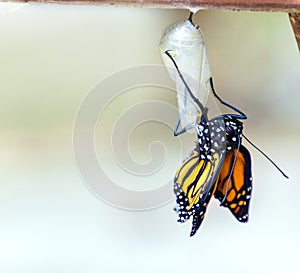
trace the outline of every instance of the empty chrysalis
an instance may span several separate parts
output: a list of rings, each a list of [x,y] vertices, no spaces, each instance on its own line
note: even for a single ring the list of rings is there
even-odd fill
[[[194,94],[204,106],[206,104],[210,88],[210,84],[211,72],[207,56],[202,32],[192,21],[192,17],[193,13],[191,12],[190,16],[186,21],[178,23],[168,28],[165,32],[160,43],[160,49],[163,61],[167,68],[171,78],[176,84],[177,97],[180,123],[182,128],[194,128],[197,117],[199,114],[199,108],[190,97],[185,86],[180,79],[177,72],[174,70],[174,66],[169,57],[165,53],[167,50],[172,56],[181,70],[185,75],[185,79],[188,86],[190,86]]]

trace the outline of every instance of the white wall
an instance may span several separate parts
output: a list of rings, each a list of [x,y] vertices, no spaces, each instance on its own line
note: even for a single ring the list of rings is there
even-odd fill
[[[300,70],[299,55],[287,14],[271,13],[205,11],[196,14],[195,21],[203,30],[217,90],[228,101],[247,112],[249,118],[245,123],[245,133],[290,175],[288,182],[260,154],[245,143],[252,153],[254,184],[249,223],[245,225],[239,223],[213,199],[203,225],[195,237],[189,239],[190,223],[179,225],[170,203],[158,209],[140,212],[119,210],[102,202],[87,190],[76,169],[72,150],[72,133],[75,116],[81,102],[95,84],[118,70],[144,64],[162,64],[158,47],[163,31],[170,25],[186,18],[188,11],[181,10],[135,9],[30,4],[14,12],[6,12],[19,5],[0,4],[0,164],[1,168],[0,177],[0,272],[53,272],[208,272],[290,272],[297,272],[300,240],[299,200],[300,176],[297,171],[299,159],[300,112],[299,107]],[[159,172],[143,181],[149,184],[142,185],[137,176],[124,175],[109,153],[109,146],[106,151],[100,149],[105,137],[110,137],[110,129],[122,111],[145,100],[155,99],[177,106],[174,93],[155,88],[138,88],[112,101],[103,120],[98,123],[96,142],[98,152],[108,158],[106,172],[124,187],[146,189],[159,186],[173,175],[181,159],[179,141],[173,139],[171,128],[152,124],[143,127],[133,136],[132,154],[135,159],[144,163],[151,159],[147,153],[149,143],[157,139],[165,142],[167,151],[165,164]],[[191,136],[182,136],[184,154],[194,146]],[[103,97],[109,96],[110,90],[103,90]],[[120,153],[127,153],[127,146]]]

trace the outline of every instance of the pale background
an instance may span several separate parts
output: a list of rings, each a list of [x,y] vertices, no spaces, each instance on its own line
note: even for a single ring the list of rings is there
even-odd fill
[[[300,111],[299,107],[300,71],[299,55],[287,14],[271,13],[204,11],[197,14],[195,20],[201,27],[205,35],[207,48],[216,86],[222,96],[245,111],[250,116],[245,125],[245,133],[277,162],[290,176],[288,182],[259,154],[251,148],[253,163],[254,189],[250,214],[250,222],[244,225],[239,223],[213,199],[203,225],[195,237],[189,239],[190,223],[183,225],[178,224],[171,203],[158,209],[139,213],[116,209],[103,203],[86,189],[76,169],[72,149],[72,129],[77,110],[86,93],[100,80],[118,70],[141,64],[161,64],[158,45],[163,32],[169,25],[186,18],[188,12],[183,10],[138,9],[45,5],[29,5],[12,13],[6,12],[19,5],[0,4],[0,127],[0,182],[0,271],[9,273],[60,272],[140,272],[221,272],[235,273],[299,272],[300,244],[299,194],[300,188],[299,161]],[[176,153],[171,129],[155,128],[174,149],[169,156]],[[163,174],[172,175],[180,162],[170,162]],[[164,93],[160,99],[176,105],[176,97]],[[142,152],[144,138],[135,138],[136,149]],[[147,136],[152,133],[144,127],[140,134]],[[145,160],[145,154],[136,152],[137,159]],[[127,96],[126,104],[136,97],[134,93]],[[153,90],[153,95],[158,96],[158,90]],[[120,101],[116,108],[123,107]],[[121,181],[125,184],[131,181]]]

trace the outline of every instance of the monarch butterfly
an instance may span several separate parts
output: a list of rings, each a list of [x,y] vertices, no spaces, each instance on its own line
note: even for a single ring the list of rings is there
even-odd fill
[[[249,206],[251,198],[252,186],[251,157],[249,152],[246,147],[241,144],[243,137],[253,146],[257,149],[287,178],[288,178],[271,159],[252,143],[243,133],[243,123],[240,121],[248,118],[242,111],[222,100],[216,93],[213,84],[212,78],[210,78],[210,84],[212,92],[219,102],[235,111],[237,114],[223,114],[210,119],[208,117],[208,108],[204,106],[194,95],[186,81],[171,53],[171,49],[164,52],[171,60],[179,76],[189,95],[200,110],[200,114],[195,125],[198,139],[196,147],[183,162],[177,171],[174,180],[174,190],[177,205],[175,209],[178,213],[178,222],[185,222],[192,216],[192,228],[190,236],[193,236],[199,228],[205,216],[208,204],[213,196],[221,202],[221,206],[227,207],[239,222],[248,222]],[[178,130],[180,119],[173,133]],[[187,130],[183,128],[179,134],[183,133]]]

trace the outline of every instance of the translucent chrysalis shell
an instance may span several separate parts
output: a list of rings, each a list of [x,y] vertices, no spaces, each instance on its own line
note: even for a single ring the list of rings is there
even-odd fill
[[[176,84],[179,113],[182,128],[183,127],[194,124],[199,113],[199,109],[187,92],[185,87],[180,79],[178,74],[171,60],[164,52],[168,50],[177,64],[193,94],[198,98],[203,105],[206,105],[210,84],[209,80],[211,76],[211,72],[206,53],[206,49],[204,44],[203,35],[199,28],[192,23],[190,19],[185,21],[178,23],[168,28],[165,32],[160,43],[160,49],[163,61],[167,68],[171,78]]]

